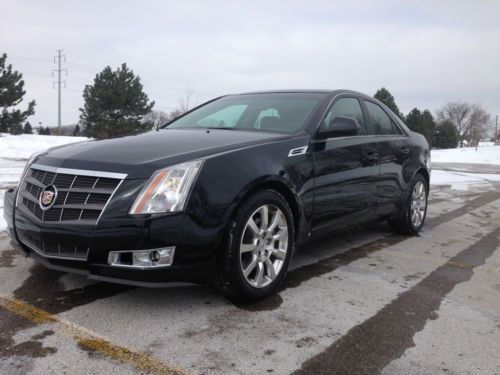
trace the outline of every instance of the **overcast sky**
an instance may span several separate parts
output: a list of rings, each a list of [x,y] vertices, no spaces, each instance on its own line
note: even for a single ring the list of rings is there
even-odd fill
[[[300,88],[347,88],[373,95],[378,88],[385,86],[395,97],[398,105],[405,114],[414,107],[435,111],[446,102],[460,100],[481,103],[493,116],[500,113],[500,1],[312,1],[187,1],[8,1],[2,0],[0,19],[0,52],[8,52],[10,63],[25,75],[27,98],[37,100],[36,113],[30,120],[32,124],[57,125],[57,90],[52,88],[53,57],[58,49],[64,49],[67,88],[63,90],[63,124],[76,123],[78,119],[84,85],[91,83],[96,73],[108,65],[115,68],[125,61],[141,78],[146,92],[156,103],[155,109],[170,111],[176,107],[178,98],[188,88],[193,89],[200,103],[219,94],[254,90]]]

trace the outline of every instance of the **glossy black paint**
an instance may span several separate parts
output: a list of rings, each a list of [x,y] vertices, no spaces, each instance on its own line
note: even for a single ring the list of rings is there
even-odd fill
[[[426,164],[430,149],[423,136],[410,132],[398,118],[384,107],[403,134],[391,136],[350,136],[327,138],[318,135],[318,126],[326,111],[339,97],[356,97],[378,102],[359,93],[343,90],[339,91],[313,91],[325,96],[317,111],[312,114],[301,132],[290,135],[238,130],[166,129],[141,135],[101,141],[90,141],[51,149],[36,158],[36,163],[57,167],[124,173],[128,176],[119,187],[96,226],[72,226],[57,224],[37,223],[14,207],[16,190],[8,191],[5,196],[5,214],[12,239],[18,244],[18,231],[36,232],[45,238],[56,238],[60,241],[91,247],[87,263],[59,260],[43,259],[43,263],[51,267],[83,273],[93,278],[130,283],[150,283],[161,286],[163,281],[198,281],[211,272],[220,248],[224,245],[227,229],[239,206],[250,194],[259,189],[275,189],[283,195],[293,210],[297,242],[377,218],[399,215],[401,207],[407,196],[410,182],[416,173],[422,173],[428,180],[429,174]],[[137,195],[154,171],[178,163],[197,159],[205,160],[184,212],[160,215],[133,216],[128,213]],[[174,265],[168,269],[145,271],[115,269],[107,265],[108,252],[112,250],[130,250],[162,247],[176,245]],[[290,150],[306,146],[308,151],[303,154],[289,157]],[[21,244],[26,253],[31,254],[32,250]]]

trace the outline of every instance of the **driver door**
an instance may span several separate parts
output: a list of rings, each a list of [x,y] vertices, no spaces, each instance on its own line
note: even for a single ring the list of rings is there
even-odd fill
[[[314,194],[313,207],[312,234],[317,235],[326,232],[340,229],[363,222],[372,220],[375,216],[377,205],[377,186],[379,178],[379,169],[377,144],[373,136],[358,98],[348,96],[344,96],[337,99],[327,112],[311,145],[314,163]],[[335,133],[335,117],[345,117],[356,120],[357,130],[355,134],[347,135],[341,132]]]

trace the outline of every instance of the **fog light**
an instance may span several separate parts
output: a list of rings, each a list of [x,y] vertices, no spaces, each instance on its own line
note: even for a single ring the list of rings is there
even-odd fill
[[[160,260],[160,256],[159,252],[155,250],[155,251],[150,252],[149,257],[152,263],[153,262],[158,262]]]
[[[131,268],[146,269],[172,266],[175,250],[175,246],[157,249],[141,250],[115,251],[111,251],[108,256],[108,262],[111,266]]]

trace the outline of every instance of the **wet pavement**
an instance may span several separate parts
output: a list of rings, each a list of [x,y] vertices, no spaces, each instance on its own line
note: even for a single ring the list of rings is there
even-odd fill
[[[439,185],[432,190],[427,224],[419,237],[408,237],[392,234],[385,223],[375,223],[309,243],[294,255],[292,268],[278,294],[263,301],[250,305],[233,305],[208,286],[178,286],[161,289],[136,288],[90,281],[80,276],[51,271],[16,254],[10,247],[5,233],[0,233],[0,374],[90,373],[253,374],[436,374],[500,374],[500,185],[493,183],[488,187],[483,186],[462,191]]]

